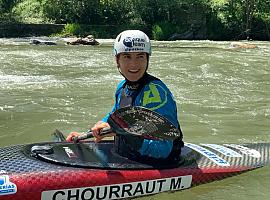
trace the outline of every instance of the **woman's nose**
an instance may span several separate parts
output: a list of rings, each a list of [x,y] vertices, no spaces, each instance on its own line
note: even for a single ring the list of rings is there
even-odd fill
[[[134,59],[130,59],[130,66],[132,67],[136,67],[138,63],[136,59],[132,58]]]

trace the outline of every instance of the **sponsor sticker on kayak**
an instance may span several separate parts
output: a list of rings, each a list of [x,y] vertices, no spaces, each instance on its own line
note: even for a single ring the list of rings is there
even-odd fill
[[[241,145],[233,144],[224,144],[225,146],[234,148],[238,150],[242,153],[249,156],[256,158],[260,158],[261,156],[260,152],[256,151],[258,150],[252,149],[251,149],[247,147]]]
[[[2,195],[6,195],[13,194],[17,192],[17,186],[13,183],[9,181],[9,176],[7,175],[0,175],[0,196]]]
[[[212,161],[216,164],[220,166],[230,166],[230,165],[227,161],[220,157],[218,155],[211,151],[205,148],[198,145],[189,143],[185,143],[185,147],[186,146],[194,150],[203,155]]]
[[[65,151],[69,158],[77,157],[77,155],[72,151],[74,150],[72,150],[68,147],[63,147],[64,151]]]
[[[229,148],[225,147],[221,145],[215,144],[202,144],[200,145],[205,146],[213,149],[226,156],[231,157],[242,157],[242,155],[235,151]]]
[[[167,191],[172,191],[185,189],[191,187],[192,175],[185,175],[187,176],[182,176],[160,179],[158,179],[143,181],[109,185],[98,186],[90,187],[76,188],[57,190],[43,191],[41,199],[44,200],[64,200],[75,199],[79,200],[81,199],[94,200],[99,200],[120,199],[133,197],[154,194]]]

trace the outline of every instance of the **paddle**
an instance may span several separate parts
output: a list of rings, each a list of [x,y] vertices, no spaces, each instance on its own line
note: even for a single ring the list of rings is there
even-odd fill
[[[108,159],[106,154],[101,150],[94,145],[91,147],[93,147],[92,149],[95,154],[100,161],[104,168],[105,167],[109,167],[108,163]],[[57,129],[52,134],[54,138],[53,141],[56,142],[62,142],[66,141],[65,137],[63,133]],[[72,145],[75,145],[75,148],[77,148],[77,154],[80,159],[81,160],[85,160],[85,156],[86,156],[82,147],[80,144],[77,143]]]
[[[181,136],[180,131],[168,120],[166,118],[155,112],[143,107],[126,107],[117,110],[110,115],[108,119],[108,122],[111,128],[112,129],[103,129],[100,135],[105,135],[109,133],[113,132],[120,135],[129,135],[140,136],[149,139],[159,140],[162,139],[169,140],[173,140]],[[89,138],[93,137],[91,131],[86,133],[72,139],[76,142]]]
[[[61,142],[66,141],[66,139],[63,133],[57,129],[52,133],[53,138],[53,142]]]
[[[57,129],[55,129],[55,130],[52,134],[53,138],[53,142],[62,142],[66,141],[66,139],[63,133]]]

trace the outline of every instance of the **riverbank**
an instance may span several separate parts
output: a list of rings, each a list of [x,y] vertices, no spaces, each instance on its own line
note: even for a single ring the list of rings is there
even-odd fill
[[[105,38],[115,38],[118,32],[115,26],[89,25],[66,24],[27,24],[13,23],[5,24],[7,23],[1,24],[0,22],[0,38],[6,38],[29,37],[36,37],[47,36],[51,37],[60,36],[79,36],[83,37],[89,35],[93,35],[94,37]]]
[[[222,41],[200,40],[192,41],[188,40],[168,41],[163,41],[151,40],[151,41],[153,48],[211,48],[232,49],[232,44],[235,42],[231,41]],[[50,41],[56,43],[57,46],[62,46],[67,45],[67,41],[71,40],[70,39],[69,37],[54,37],[43,36],[39,37],[28,37],[6,38],[0,38],[0,45],[5,46],[5,45],[9,46],[32,45],[31,40]],[[112,47],[113,45],[114,40],[113,38],[109,39],[100,38],[96,38],[96,39],[99,43],[98,47],[99,46],[104,47]],[[257,46],[259,48],[264,48],[264,47],[267,43],[264,41],[250,41],[242,40],[244,41],[240,41],[240,43],[248,44]]]
[[[35,37],[53,37],[60,36],[58,37],[73,36],[77,36],[84,37],[88,35],[92,35],[96,38],[104,38],[106,39],[115,38],[121,29],[121,31],[128,28],[124,28],[113,26],[91,25],[81,25],[79,28],[74,26],[77,24],[14,24],[0,24],[0,38],[12,38]],[[230,39],[226,38],[220,38],[216,36],[209,35],[206,27],[205,27],[198,30],[190,29],[182,33],[175,33],[168,39],[173,41],[178,40],[212,40],[216,41],[231,40],[241,40],[241,38],[234,38]],[[262,32],[252,36],[252,40],[270,41],[270,36],[266,33],[262,34]],[[143,30],[149,35],[152,40],[151,32]]]
[[[22,37],[41,36],[50,36],[50,35],[59,33],[64,29],[65,25],[63,24],[0,24],[0,38],[6,37],[7,38]]]

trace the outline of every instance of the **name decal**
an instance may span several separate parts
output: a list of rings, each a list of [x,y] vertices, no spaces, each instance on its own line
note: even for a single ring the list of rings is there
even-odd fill
[[[191,187],[192,179],[192,175],[187,175],[185,176],[173,177],[169,178],[150,180],[137,182],[133,182],[120,184],[107,185],[90,187],[76,188],[68,189],[54,190],[46,191],[42,192],[42,196],[41,200],[104,200],[124,198],[128,198],[138,196],[153,194],[168,191],[180,190],[185,189]]]

